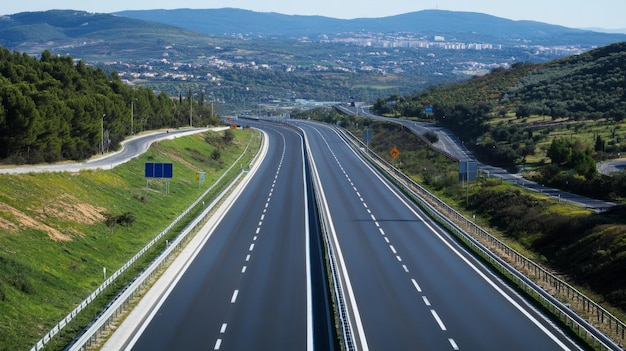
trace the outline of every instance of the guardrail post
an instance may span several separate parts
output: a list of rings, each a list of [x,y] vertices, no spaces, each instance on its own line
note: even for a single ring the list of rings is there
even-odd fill
[[[532,287],[518,277],[513,278],[522,288],[537,299],[549,310],[559,317],[566,325],[570,325],[580,333],[584,333],[585,339],[591,338],[591,342],[594,348],[609,349],[614,346],[619,347],[609,338],[604,339],[604,335],[591,333],[587,328],[588,324],[582,325],[559,308],[543,294],[547,293],[559,299],[565,294],[567,299],[571,298],[582,302],[582,308],[575,306],[581,310],[588,313],[588,318],[593,319],[593,314],[601,325],[605,323],[605,315],[609,322],[608,331],[613,332],[611,323],[616,323],[615,336],[619,337],[620,327],[622,341],[626,336],[626,325],[621,321],[596,303],[571,286],[496,238],[474,224],[470,226],[468,221],[465,217],[403,174],[377,155],[370,155],[363,152],[358,146],[361,141],[348,131],[338,127],[334,127],[343,137],[354,145],[354,150],[358,152],[389,177],[395,183],[412,194],[413,198],[422,205],[429,214],[434,214],[435,208],[442,212],[439,218],[443,220],[443,213],[448,213],[443,226],[456,232],[464,242],[482,252],[485,259],[494,263],[506,271],[511,271],[502,265],[493,254],[486,254],[484,249],[465,237],[468,236],[467,232],[454,229],[457,223],[464,224],[470,232],[476,232],[476,236],[488,242],[492,250],[502,250],[507,257],[515,262],[515,267],[520,267],[524,270],[534,271],[534,281],[546,288]],[[603,343],[609,342],[610,347]],[[393,174],[397,175],[394,180]],[[455,224],[450,224],[455,220]]]

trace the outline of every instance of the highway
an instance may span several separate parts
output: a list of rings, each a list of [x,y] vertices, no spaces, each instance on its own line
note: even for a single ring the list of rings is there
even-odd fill
[[[296,121],[308,143],[313,160],[311,168],[318,177],[326,202],[321,210],[329,216],[335,256],[346,267],[340,281],[345,286],[356,350],[581,350],[549,320],[469,254],[365,162],[328,126]],[[310,200],[313,192],[308,181],[302,135],[289,127],[254,120],[251,124],[269,135],[268,155],[230,209],[223,214],[194,259],[175,283],[132,329],[131,336],[120,345],[105,345],[104,349],[149,350],[332,350],[336,348],[333,332],[334,321],[330,315],[320,265],[314,258],[318,255],[314,238],[319,236]],[[129,334],[124,324],[120,330]]]
[[[315,322],[325,327],[332,324],[323,303],[318,306],[311,282],[320,279],[311,276],[317,269],[311,268],[310,257],[309,206],[305,179],[304,150],[301,136],[293,129],[282,126],[267,126],[262,128],[269,134],[269,149],[266,158],[252,179],[231,208],[221,219],[218,225],[173,289],[160,300],[158,308],[137,330],[135,337],[125,348],[138,350],[313,350]],[[316,333],[315,342],[322,345],[319,349],[332,349],[333,341],[328,334]],[[314,321],[314,315],[322,315]]]
[[[347,272],[344,282],[347,288],[358,350],[578,350],[578,346],[483,266],[433,223],[382,177],[355,154],[329,127],[298,121],[299,126],[306,132],[332,220],[333,234],[337,241]]]
[[[489,177],[496,177],[502,180],[521,187],[552,197],[561,201],[567,201],[578,206],[591,209],[597,212],[613,207],[615,203],[605,201],[591,198],[542,185],[530,180],[523,178],[521,174],[514,174],[510,173],[504,169],[479,162],[458,137],[453,134],[444,128],[438,127],[428,123],[411,121],[402,119],[384,117],[373,114],[361,107],[356,108],[341,106],[336,106],[344,113],[353,115],[356,114],[377,120],[399,124],[411,131],[415,135],[422,136],[425,132],[430,131],[436,133],[439,140],[431,145],[432,148],[455,160],[470,161],[476,162],[478,169]],[[625,161],[608,164],[600,169],[606,169],[606,172],[614,172],[624,167]]]
[[[549,320],[468,253],[351,149],[331,127],[310,122],[291,122],[300,128],[252,120],[251,125],[266,132],[269,147],[267,155],[227,212],[220,213],[202,245],[198,245],[182,272],[157,294],[149,308],[133,312],[138,318],[124,323],[104,346],[103,350],[329,350],[338,349],[321,252],[322,248],[309,169],[316,173],[325,202],[322,210],[330,219],[333,253],[345,268],[341,280],[349,301],[348,309],[357,350],[578,350],[582,349]],[[152,141],[179,134],[167,132],[139,138],[122,152],[96,162],[99,167],[125,161],[144,151]],[[308,142],[313,162],[307,164],[304,140]],[[61,171],[61,167],[49,166],[48,171]],[[69,167],[89,167],[83,163]]]

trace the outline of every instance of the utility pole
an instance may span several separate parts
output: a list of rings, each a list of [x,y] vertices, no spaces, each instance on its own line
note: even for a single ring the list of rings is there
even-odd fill
[[[106,114],[103,114],[101,120],[101,152],[103,155],[104,151],[104,133],[103,122],[105,116],[106,118]]]
[[[131,136],[134,135],[134,128],[133,124],[134,118],[134,99],[135,101],[134,97],[131,101],[131,128],[130,132]]]
[[[194,95],[190,94],[190,127],[192,127],[192,108],[193,96]]]

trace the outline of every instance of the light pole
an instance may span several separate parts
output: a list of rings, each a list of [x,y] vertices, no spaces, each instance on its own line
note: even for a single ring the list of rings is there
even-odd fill
[[[106,118],[106,114],[103,114],[101,120],[101,152],[103,155],[104,151],[104,133],[103,122],[105,116]]]

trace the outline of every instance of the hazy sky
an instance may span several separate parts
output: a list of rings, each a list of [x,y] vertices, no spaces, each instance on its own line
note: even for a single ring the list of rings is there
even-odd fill
[[[31,0],[2,0],[0,7],[0,15],[29,11],[42,11],[52,9],[71,9],[107,13],[125,10],[166,9],[183,8],[210,9],[227,7],[247,9],[259,12],[275,12],[284,14],[317,15],[338,18],[382,17],[427,9],[479,12],[515,20],[532,20],[576,28],[597,27],[611,29],[626,28],[626,1],[622,0],[413,0],[203,0],[127,0],[123,1],[113,0],[86,1],[82,0],[57,0],[53,1]]]

